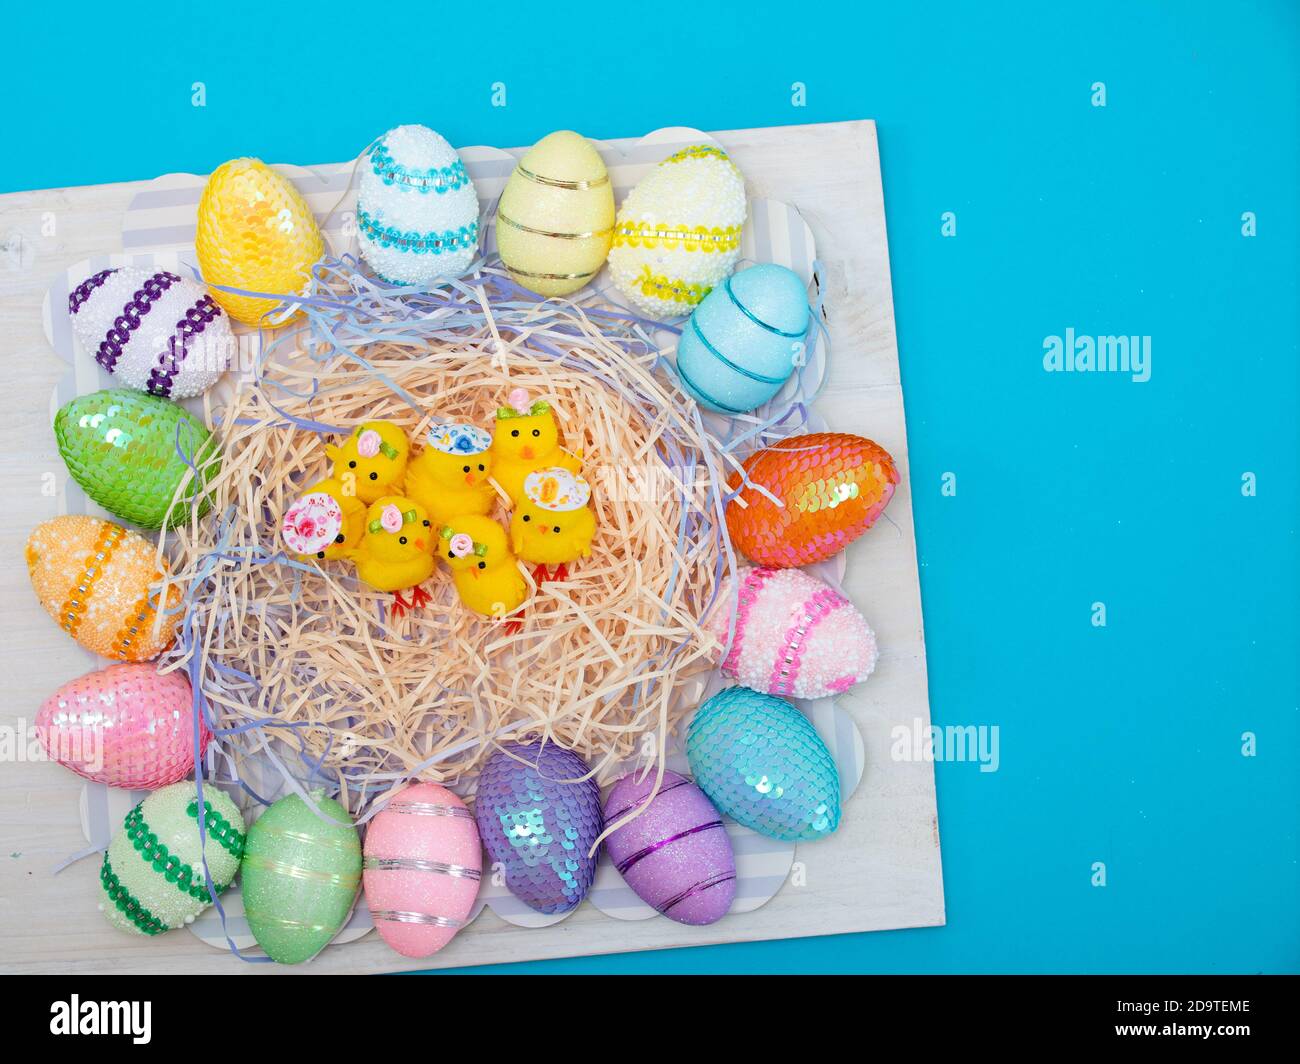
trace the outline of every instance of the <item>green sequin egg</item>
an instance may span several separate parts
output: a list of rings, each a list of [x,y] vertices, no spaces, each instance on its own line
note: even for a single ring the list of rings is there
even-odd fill
[[[200,808],[195,783],[187,781],[159,789],[132,809],[106,851],[100,870],[101,907],[110,923],[120,930],[149,935],[159,934],[191,922],[212,903],[204,874],[203,859],[206,854],[209,874],[219,894],[229,886],[239,869],[245,840],[244,820],[231,798],[210,784],[203,788],[203,813],[207,843],[201,843],[199,825]]]
[[[150,530],[185,523],[196,505],[201,517],[210,504],[202,489],[217,473],[220,461],[216,442],[209,430],[188,411],[167,399],[128,389],[109,389],[77,397],[58,410],[54,426],[59,452],[73,478],[97,504],[121,519]],[[199,472],[189,476],[191,463]]]

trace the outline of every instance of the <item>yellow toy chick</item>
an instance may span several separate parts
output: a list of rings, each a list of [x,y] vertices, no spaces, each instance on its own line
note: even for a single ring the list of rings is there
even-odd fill
[[[591,496],[590,486],[582,476],[558,467],[537,470],[526,477],[523,488],[524,497],[515,509],[510,523],[511,547],[519,558],[537,565],[534,576],[539,584],[547,579],[547,566],[557,566],[553,578],[559,580],[567,578],[567,564],[591,554],[591,543],[596,531],[595,514],[588,504]]]
[[[434,531],[425,508],[412,500],[398,496],[383,496],[374,502],[367,510],[365,532],[359,545],[352,555],[359,578],[377,590],[394,592],[393,614],[399,617],[404,609],[420,607],[429,601],[429,596],[419,585],[431,575],[434,566],[433,551],[435,543]],[[406,601],[400,593],[407,588],[412,589],[411,602]]]
[[[581,469],[581,460],[560,445],[557,425],[549,404],[542,400],[530,403],[527,391],[519,387],[508,395],[508,405],[497,410],[492,444],[493,466],[492,475],[516,507],[522,502],[524,481],[529,474],[541,468],[558,467],[576,473]]]
[[[442,557],[452,571],[455,586],[463,604],[470,609],[489,617],[501,617],[513,612],[527,598],[527,584],[508,545],[506,533],[496,521],[482,515],[461,515],[441,529],[439,547]]]
[[[346,485],[352,485],[355,496],[368,505],[400,489],[406,470],[410,447],[405,434],[397,425],[386,421],[368,421],[359,425],[342,446],[326,445],[326,452],[333,465],[333,478]]]
[[[301,559],[312,558],[331,560],[347,557],[359,544],[365,527],[366,507],[355,495],[347,492],[344,485],[335,478],[327,478],[312,486],[287,509],[282,520],[282,537],[289,548]]]
[[[424,506],[437,526],[443,526],[459,515],[485,515],[490,511],[497,497],[488,477],[492,467],[491,434],[473,425],[452,423],[431,425],[426,440],[427,446],[408,466],[405,483],[405,493]]]

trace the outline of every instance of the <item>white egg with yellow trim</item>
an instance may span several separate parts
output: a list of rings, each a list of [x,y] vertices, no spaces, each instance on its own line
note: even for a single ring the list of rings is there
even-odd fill
[[[523,156],[508,181],[500,199],[496,221],[496,240],[501,259],[514,280],[524,288],[545,296],[567,295],[583,287],[601,270],[609,251],[615,220],[613,189],[605,166],[596,149],[587,139],[572,131],[557,131],[542,139]]]
[[[611,276],[617,288],[642,314],[658,319],[676,318],[691,313],[709,291],[732,273],[739,255],[747,206],[743,176],[725,152],[711,145],[700,144],[681,149],[660,162],[629,194],[618,212],[609,259]]]

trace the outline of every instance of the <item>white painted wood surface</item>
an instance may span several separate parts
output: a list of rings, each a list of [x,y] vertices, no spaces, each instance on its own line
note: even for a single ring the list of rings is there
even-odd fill
[[[872,679],[841,699],[867,741],[867,777],[846,808],[842,828],[830,840],[800,846],[795,856],[801,884],[788,883],[766,907],[702,928],[688,928],[660,918],[634,923],[616,921],[587,906],[551,929],[515,929],[487,911],[435,958],[411,962],[390,951],[376,935],[327,950],[304,970],[246,964],[179,931],[149,940],[113,931],[97,910],[98,861],[91,857],[52,877],[52,866],[84,845],[76,813],[81,780],[57,766],[24,759],[23,730],[13,757],[0,763],[0,970],[8,972],[377,972],[933,925],[945,922],[932,764],[891,760],[891,729],[930,725],[908,457],[875,124],[859,122],[718,132],[746,176],[750,192],[798,205],[816,235],[834,344],[828,385],[817,407],[833,428],[868,434],[896,456],[903,480],[883,522],[849,549],[845,588],[876,629],[883,656]],[[50,428],[50,395],[63,367],[41,333],[41,300],[54,274],[81,259],[121,250],[121,214],[141,184],[130,183],[0,195],[0,341],[4,386],[0,474],[0,596],[0,729],[29,727],[42,698],[84,669],[84,657],[37,604],[22,558],[23,545],[33,525],[57,514],[57,501],[42,485],[66,477]]]

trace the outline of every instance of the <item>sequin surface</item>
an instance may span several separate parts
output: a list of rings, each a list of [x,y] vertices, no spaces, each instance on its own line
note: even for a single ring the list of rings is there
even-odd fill
[[[418,782],[399,791],[370,822],[365,837],[363,882],[367,904],[379,934],[396,952],[409,957],[427,957],[444,947],[468,920],[482,879],[482,849],[475,821],[462,799],[440,785]]]
[[[825,745],[805,716],[783,699],[737,686],[719,692],[699,707],[688,726],[686,741],[688,762],[699,786],[720,811],[759,833],[785,841],[814,840],[833,834],[840,822],[840,793],[837,767]]]
[[[655,775],[652,771],[643,778],[630,774],[615,783],[604,803],[605,821],[611,824],[635,809],[643,812],[610,834],[605,845],[611,860],[638,897],[667,917],[684,924],[703,925],[715,922],[728,912],[736,892],[735,856],[720,814],[691,780],[666,769],[658,793],[654,793]]]
[[[719,665],[723,674],[752,689],[785,697],[812,699],[833,696],[866,679],[874,669],[878,654],[875,636],[864,617],[849,600],[818,579],[798,569],[742,568],[737,575],[739,589],[733,606],[732,581],[729,577],[720,590],[718,604],[706,620],[706,628],[725,647],[734,613],[734,640]]]
[[[35,720],[37,736],[48,756],[82,777],[117,788],[152,790],[178,782],[193,772],[195,753],[192,686],[182,670],[161,674],[151,664],[118,664],[80,677],[63,685],[42,703]],[[198,748],[201,755],[212,735],[200,716]]]
[[[356,900],[362,873],[362,850],[357,831],[345,809],[317,789],[310,794],[322,813],[318,815],[298,794],[291,794],[276,801],[249,828],[242,869],[242,895],[249,926],[257,943],[273,960],[283,964],[297,964],[311,959],[330,942],[346,921]]]
[[[203,790],[204,807],[200,813],[195,783],[183,781],[157,791],[131,810],[106,852],[100,869],[101,907],[112,925],[123,931],[153,935],[190,923],[212,903],[203,870],[203,858],[218,894],[228,887],[239,869],[244,845],[244,821],[233,801],[216,787],[206,784]],[[203,815],[207,845],[201,843],[198,822]]]
[[[532,908],[544,913],[566,912],[580,904],[594,880],[597,855],[587,856],[603,828],[599,790],[592,779],[581,780],[590,770],[578,755],[552,744],[506,744],[487,761],[478,780],[475,814],[482,840],[492,863],[503,866],[508,889]]]
[[[168,586],[166,608],[159,611],[157,583],[163,578],[156,565],[154,547],[137,534],[102,519],[80,515],[64,515],[38,525],[29,538],[24,552],[33,587],[43,607],[65,631],[91,652],[118,662],[150,661],[171,643],[180,620],[181,588],[174,583]]]
[[[787,439],[751,455],[743,464],[750,483],[763,486],[784,504],[779,507],[753,487],[746,487],[727,505],[726,523],[734,545],[755,563],[777,567],[805,566],[836,555],[871,527],[888,504],[900,479],[892,456],[872,440],[846,433],[816,433]],[[728,487],[734,490],[741,482],[740,474],[732,474]]]
[[[222,291],[217,285],[286,297],[301,293],[308,284],[311,267],[325,255],[325,245],[312,211],[292,183],[257,158],[238,158],[225,163],[210,175],[199,204],[195,246],[200,270],[214,300],[236,321],[255,326],[282,302],[280,298],[261,298]]]
[[[200,517],[207,511],[210,500],[199,492],[219,472],[220,460],[216,442],[207,428],[189,412],[170,400],[126,389],[108,389],[76,397],[56,412],[54,429],[59,451],[72,477],[95,502],[123,520],[150,529],[187,523],[196,504]],[[190,470],[187,460],[198,468],[198,473],[189,477],[174,508],[171,503]]]

